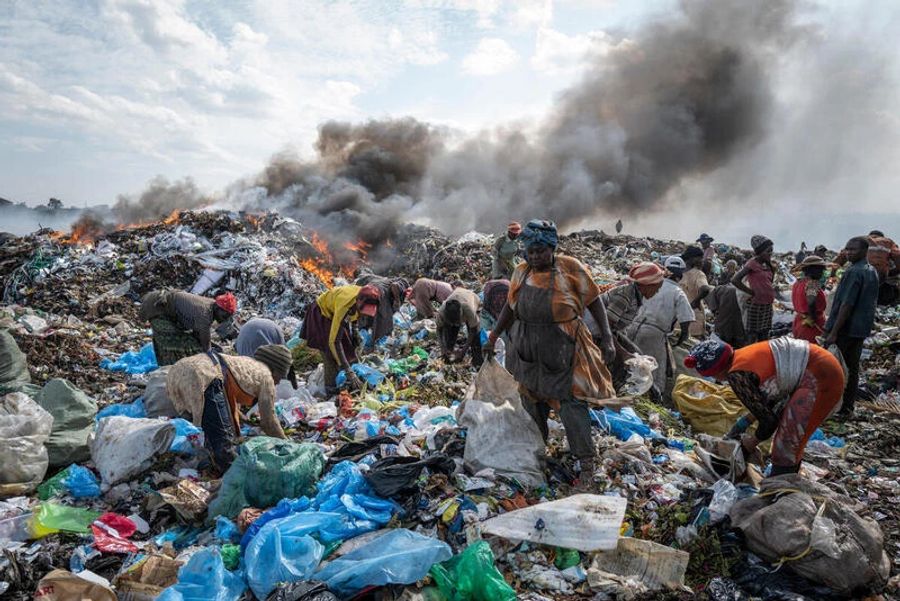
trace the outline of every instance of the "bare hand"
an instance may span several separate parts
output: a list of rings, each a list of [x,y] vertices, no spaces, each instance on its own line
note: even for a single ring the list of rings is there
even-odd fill
[[[348,384],[354,389],[362,389],[362,382],[356,374],[351,371],[348,376],[347,379]]]
[[[613,341],[610,339],[602,343],[601,350],[604,361],[606,365],[611,365],[614,361],[616,357],[616,349]]]
[[[756,436],[752,434],[746,433],[741,437],[741,444],[744,450],[747,455],[751,455],[757,448],[759,442]]]
[[[823,345],[826,349],[827,348],[832,345],[836,344],[837,336],[836,332],[832,331],[826,333],[825,339]]]

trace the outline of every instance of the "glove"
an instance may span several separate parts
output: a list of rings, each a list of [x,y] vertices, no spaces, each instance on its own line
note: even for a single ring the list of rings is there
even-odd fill
[[[749,419],[745,416],[741,416],[736,422],[728,433],[724,437],[725,439],[736,440],[740,438],[742,434],[746,431],[750,424]]]

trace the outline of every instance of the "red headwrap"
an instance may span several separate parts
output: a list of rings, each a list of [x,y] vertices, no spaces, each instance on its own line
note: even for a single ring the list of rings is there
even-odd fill
[[[629,279],[639,284],[646,285],[652,285],[662,282],[665,274],[665,270],[655,263],[648,262],[644,262],[633,266],[629,272]]]
[[[230,292],[215,297],[215,304],[230,314],[235,314],[237,307],[237,301],[235,296]]]

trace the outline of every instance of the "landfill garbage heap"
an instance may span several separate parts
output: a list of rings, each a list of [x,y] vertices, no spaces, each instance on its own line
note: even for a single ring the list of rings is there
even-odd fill
[[[24,237],[0,236],[0,343],[0,598],[19,600],[356,599],[453,600],[548,599],[799,599],[898,598],[900,558],[900,396],[897,391],[900,310],[879,308],[877,330],[866,342],[858,417],[850,422],[827,421],[808,446],[800,476],[764,480],[760,470],[722,452],[722,436],[741,412],[730,388],[680,373],[666,405],[636,395],[630,408],[591,411],[598,472],[590,482],[580,482],[560,424],[553,419],[546,448],[501,366],[490,362],[478,373],[467,364],[444,364],[431,320],[418,321],[408,303],[396,314],[394,331],[354,366],[365,387],[326,400],[318,356],[296,336],[307,305],[327,288],[367,273],[460,280],[477,292],[490,272],[492,237],[473,233],[455,240],[422,226],[405,225],[390,243],[375,249],[361,241],[332,248],[325,237],[275,213],[183,212],[161,222],[112,231],[40,232]],[[248,412],[236,461],[221,478],[210,470],[199,427],[166,412],[164,371],[157,368],[146,326],[138,321],[139,300],[144,293],[167,286],[210,296],[229,289],[238,297],[238,321],[261,315],[276,320],[288,336],[301,386],[279,385],[276,409],[288,440],[262,437],[254,409]],[[685,243],[581,231],[561,238],[560,251],[583,260],[601,286],[617,283],[634,263],[682,252]],[[785,289],[792,281],[793,255],[776,255],[776,284]],[[743,249],[718,245],[719,260],[749,257]],[[789,320],[790,305],[780,303],[780,321]],[[232,342],[213,338],[229,354]]]

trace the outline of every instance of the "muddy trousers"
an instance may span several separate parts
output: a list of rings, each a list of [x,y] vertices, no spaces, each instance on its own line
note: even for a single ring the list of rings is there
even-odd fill
[[[859,370],[861,355],[863,348],[864,338],[851,337],[842,335],[838,335],[836,343],[841,352],[845,363],[848,369],[847,379],[843,395],[843,403],[841,408],[841,412],[852,413],[854,410],[859,387]]]
[[[223,381],[217,378],[206,389],[204,395],[204,407],[202,416],[201,427],[204,433],[205,446],[212,456],[213,461],[217,470],[224,472],[228,469],[236,457],[235,447],[238,435],[235,431],[233,419],[225,393]]]
[[[561,402],[558,413],[565,429],[567,439],[571,453],[578,459],[593,458],[595,453],[591,433],[591,422],[587,402],[575,399],[568,399]],[[537,424],[545,443],[549,436],[548,420],[551,409],[550,405],[544,402],[539,402],[523,397],[522,404]]]

